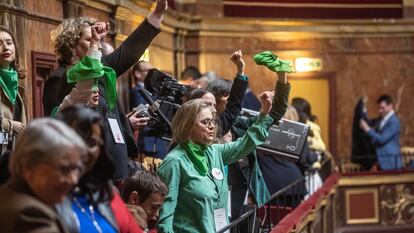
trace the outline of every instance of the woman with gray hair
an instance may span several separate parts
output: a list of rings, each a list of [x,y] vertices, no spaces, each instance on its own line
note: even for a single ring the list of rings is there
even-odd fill
[[[0,232],[4,233],[21,232],[66,232],[53,209],[54,204],[62,202],[67,194],[77,183],[82,171],[82,161],[87,152],[87,147],[84,142],[74,130],[57,120],[48,118],[33,120],[21,134],[17,141],[16,148],[11,155],[10,166],[11,177],[9,181],[0,188]]]
[[[167,156],[159,168],[158,173],[170,190],[166,197],[160,213],[158,231],[162,233],[169,232],[216,232],[228,223],[227,211],[228,191],[227,177],[224,171],[224,166],[234,162],[248,155],[259,145],[265,142],[269,133],[267,129],[273,123],[273,119],[268,115],[271,105],[271,95],[265,92],[260,98],[262,105],[261,113],[256,121],[247,131],[245,135],[234,142],[223,144],[212,144],[216,134],[215,117],[215,109],[204,100],[200,99],[191,100],[184,103],[173,118],[171,127],[174,141],[178,144]]]

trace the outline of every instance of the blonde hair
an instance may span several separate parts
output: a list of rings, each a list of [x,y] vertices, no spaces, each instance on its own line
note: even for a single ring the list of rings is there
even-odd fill
[[[283,118],[287,119],[288,120],[295,121],[299,121],[299,116],[296,110],[292,105],[288,105],[286,112]]]
[[[53,49],[59,60],[68,64],[73,64],[73,56],[72,49],[77,45],[78,41],[82,36],[83,31],[85,27],[92,26],[96,23],[96,19],[89,17],[80,17],[78,18],[70,18],[63,20],[61,24],[57,28],[51,32],[51,42]]]
[[[171,126],[172,134],[173,138],[173,142],[180,143],[186,142],[186,141],[190,140],[191,133],[192,129],[196,122],[197,117],[202,110],[207,108],[214,114],[213,107],[209,103],[202,99],[194,99],[186,102],[182,105],[175,115],[172,121]]]
[[[88,148],[82,138],[71,128],[62,122],[51,118],[40,118],[32,121],[18,137],[15,150],[12,152],[9,166],[11,175],[21,177],[23,169],[33,167],[39,164],[47,162],[57,158],[69,149],[77,149],[81,155],[86,157]]]

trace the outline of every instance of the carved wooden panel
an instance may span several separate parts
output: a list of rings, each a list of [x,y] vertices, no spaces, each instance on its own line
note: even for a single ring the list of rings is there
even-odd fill
[[[34,118],[43,116],[43,109],[42,100],[44,83],[48,77],[51,71],[53,71],[55,66],[56,61],[56,57],[52,54],[36,52],[37,51],[31,51],[32,69],[32,85],[33,95],[32,99],[33,107],[33,116]]]
[[[377,223],[379,222],[378,199],[378,188],[354,188],[356,189],[345,190],[346,216],[346,224],[356,224]]]
[[[382,225],[414,224],[414,184],[409,184],[383,185],[380,187],[381,207],[381,215]]]

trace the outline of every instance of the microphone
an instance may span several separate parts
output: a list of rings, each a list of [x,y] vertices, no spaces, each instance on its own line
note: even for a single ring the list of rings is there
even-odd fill
[[[142,95],[147,103],[150,105],[149,110],[153,112],[155,111],[161,118],[163,121],[167,123],[169,127],[171,127],[171,123],[165,115],[160,111],[159,106],[160,108],[160,104],[158,101],[154,101],[148,92],[148,91],[143,88],[139,88],[138,90]]]

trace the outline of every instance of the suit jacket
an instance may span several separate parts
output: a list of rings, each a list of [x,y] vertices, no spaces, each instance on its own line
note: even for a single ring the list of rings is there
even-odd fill
[[[130,94],[130,109],[132,109],[136,107],[141,104],[146,105],[144,104],[148,104],[147,103],[145,99],[142,95],[139,90],[143,88],[145,88],[138,84],[136,86],[131,89]]]
[[[60,221],[56,212],[49,206],[48,206],[35,197],[28,185],[21,180],[14,178],[0,188],[0,232],[5,233],[50,233],[67,232]]]
[[[400,145],[399,141],[400,135],[400,122],[398,117],[394,113],[387,121],[383,127],[377,132],[371,129],[367,133],[376,149],[376,153],[378,162],[382,170],[387,170],[402,169],[402,161],[400,153]]]

